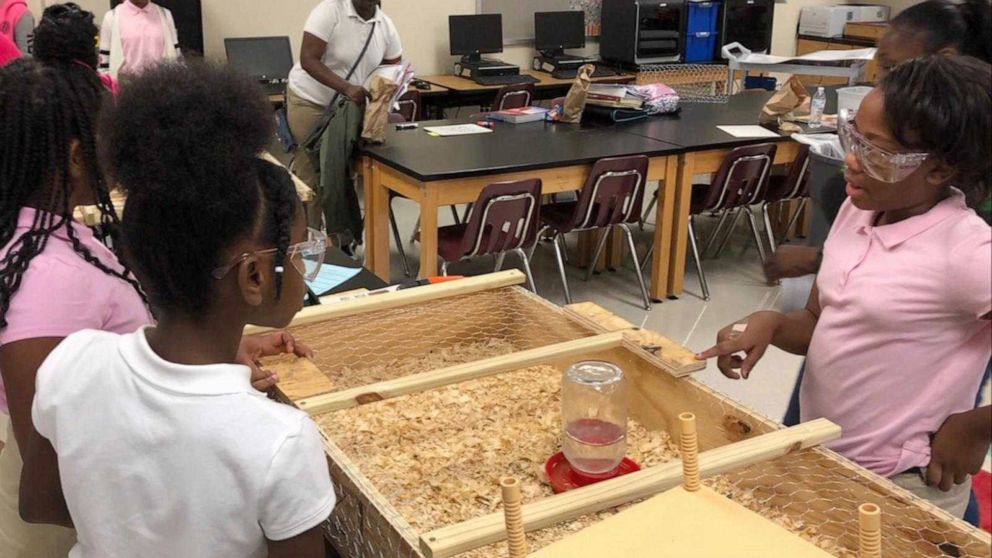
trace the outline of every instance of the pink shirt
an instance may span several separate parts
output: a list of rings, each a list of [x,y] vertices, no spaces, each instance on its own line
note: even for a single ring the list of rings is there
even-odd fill
[[[992,350],[992,322],[980,318],[992,311],[992,229],[965,205],[964,195],[957,191],[925,214],[886,226],[874,227],[875,213],[855,208],[848,199],[842,207],[825,245],[823,263],[817,279],[822,311],[809,348],[806,373],[801,390],[802,421],[826,417],[842,427],[844,436],[829,447],[882,476],[891,476],[930,463],[930,437],[950,415],[971,410]]]
[[[164,56],[163,47],[165,40],[163,33],[163,23],[158,9],[153,2],[149,2],[143,9],[128,1],[124,1],[119,13],[120,21],[118,22],[125,62],[121,72],[126,73],[138,73],[148,66],[160,62]]]
[[[8,326],[0,330],[0,346],[27,339],[51,337],[64,337],[87,328],[125,334],[152,323],[152,317],[139,296],[129,283],[105,273],[86,261],[74,251],[64,228],[54,234],[43,251],[32,259],[12,300],[6,316]],[[109,268],[120,271],[121,267],[115,255],[94,237],[92,230],[81,224],[73,222],[72,226],[80,243]],[[21,210],[13,242],[31,227],[36,210],[27,208]],[[5,388],[0,380],[0,410],[7,411]],[[10,244],[0,249],[0,260],[6,257]]]

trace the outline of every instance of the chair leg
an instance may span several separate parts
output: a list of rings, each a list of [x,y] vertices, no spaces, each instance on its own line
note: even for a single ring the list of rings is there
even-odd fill
[[[653,241],[644,257],[638,269],[643,273],[646,269],[651,261],[655,247]]]
[[[469,218],[470,218],[474,203],[468,203],[462,217],[461,222],[464,223],[468,223]]]
[[[610,227],[603,230],[602,237],[598,243],[593,258],[590,262],[587,271],[585,280],[588,282],[594,273],[600,258],[605,248],[610,232]]]
[[[746,214],[758,251],[762,263],[766,263],[766,254],[765,249],[757,224],[755,216],[749,207],[741,208]]]
[[[765,202],[762,206],[762,212],[766,230],[766,234],[769,244],[770,252],[773,253],[777,251],[777,246],[768,208],[769,204]]]
[[[721,214],[716,227],[713,231],[701,253],[702,257],[706,255],[714,245],[728,218],[731,210],[723,210]]]
[[[411,245],[415,243],[417,234],[420,230],[421,219],[418,217],[414,228],[409,241]]]
[[[656,205],[658,201],[660,191],[656,191],[644,213],[643,213],[639,222],[639,226],[641,231],[643,231],[645,227],[645,223]]]
[[[403,241],[399,231],[395,216],[391,208],[390,207],[389,217],[392,230],[397,249],[402,259],[405,277],[411,277],[411,270],[403,245]]]
[[[643,273],[637,265],[636,248],[633,233],[627,224],[621,224],[617,226],[623,230],[627,239],[632,258],[634,261],[636,269],[636,274],[643,299],[644,305],[644,309],[650,311],[652,307]]]
[[[515,251],[520,257],[523,264],[528,281],[528,285],[533,293],[537,294],[536,286],[532,270],[530,264],[530,260],[523,249],[518,248]]]
[[[808,198],[802,198],[796,212],[792,217],[788,225],[779,241],[779,244],[784,243],[789,234],[796,225],[805,208]]]
[[[533,260],[537,247],[541,239],[551,230],[550,227],[545,226],[540,229],[534,242],[529,251],[528,258],[531,260]],[[554,237],[552,237],[552,241],[554,241]]]
[[[565,263],[570,263],[567,249],[567,245],[565,240],[564,235],[558,235],[557,239],[556,241],[560,244],[562,253],[562,257]]]
[[[704,272],[698,247],[698,243],[696,238],[695,223],[695,216],[690,216],[689,223],[689,241],[700,282],[704,301],[710,301],[710,295],[707,281]]]
[[[572,299],[567,280],[565,269],[565,263],[562,252],[562,243],[558,242],[557,238],[561,238],[562,235],[558,234],[554,243],[557,262],[564,291],[566,304],[572,304]]]
[[[730,225],[722,241],[719,245],[714,255],[714,259],[718,259],[729,242],[736,228],[742,214],[747,209],[743,208],[736,208],[734,211],[735,214],[732,220],[730,220]]]
[[[506,253],[501,251],[496,257],[495,273],[502,270],[504,263]]]
[[[449,262],[445,261],[444,260],[441,264],[441,276],[446,277],[448,276],[448,272]]]
[[[452,205],[450,208],[454,221],[455,225],[460,224],[463,222],[459,215],[458,210],[456,206]]]

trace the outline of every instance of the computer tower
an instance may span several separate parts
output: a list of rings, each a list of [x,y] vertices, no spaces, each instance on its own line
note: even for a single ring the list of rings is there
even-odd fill
[[[775,4],[775,0],[723,0],[724,6],[722,26],[720,34],[722,45],[738,42],[753,53],[769,53],[771,46]]]
[[[682,60],[685,38],[686,0],[603,0],[602,11],[602,33],[600,39],[600,55],[603,60],[627,67],[635,67],[640,65],[678,62]]]
[[[185,55],[202,56],[204,52],[204,45],[201,0],[153,0],[159,5],[171,11],[176,24],[180,46]],[[111,9],[121,4],[123,0],[111,0]]]

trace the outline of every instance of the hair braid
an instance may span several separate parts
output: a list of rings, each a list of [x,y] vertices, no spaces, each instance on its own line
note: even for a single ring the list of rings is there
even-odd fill
[[[291,239],[292,225],[296,210],[299,203],[293,183],[287,171],[283,168],[260,159],[255,159],[254,163],[258,172],[259,184],[265,200],[264,207],[266,214],[264,221],[265,225],[265,236],[269,241],[274,243],[277,251],[274,261],[275,269],[285,269],[287,252]],[[283,273],[276,273],[277,300],[281,294],[283,279]]]

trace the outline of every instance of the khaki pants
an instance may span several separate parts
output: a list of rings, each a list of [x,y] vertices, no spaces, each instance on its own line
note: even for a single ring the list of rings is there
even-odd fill
[[[76,541],[75,530],[58,526],[28,524],[21,520],[18,508],[20,478],[22,463],[16,439],[11,427],[8,423],[6,445],[0,453],[0,555],[4,558],[65,558]]]
[[[314,129],[320,122],[325,112],[326,108],[306,100],[295,93],[292,88],[288,88],[287,95],[287,119],[290,130],[298,143],[306,140]],[[314,191],[314,201],[307,205],[309,227],[320,228],[323,208],[323,196],[319,181],[319,159],[310,155],[305,148],[301,146],[296,149],[293,169],[295,174]]]
[[[959,519],[963,518],[968,505],[972,490],[972,481],[970,477],[964,484],[956,485],[948,492],[943,492],[937,487],[927,486],[924,476],[926,472],[925,468],[918,471],[913,471],[904,473],[891,478],[892,482],[919,497],[928,501]]]

